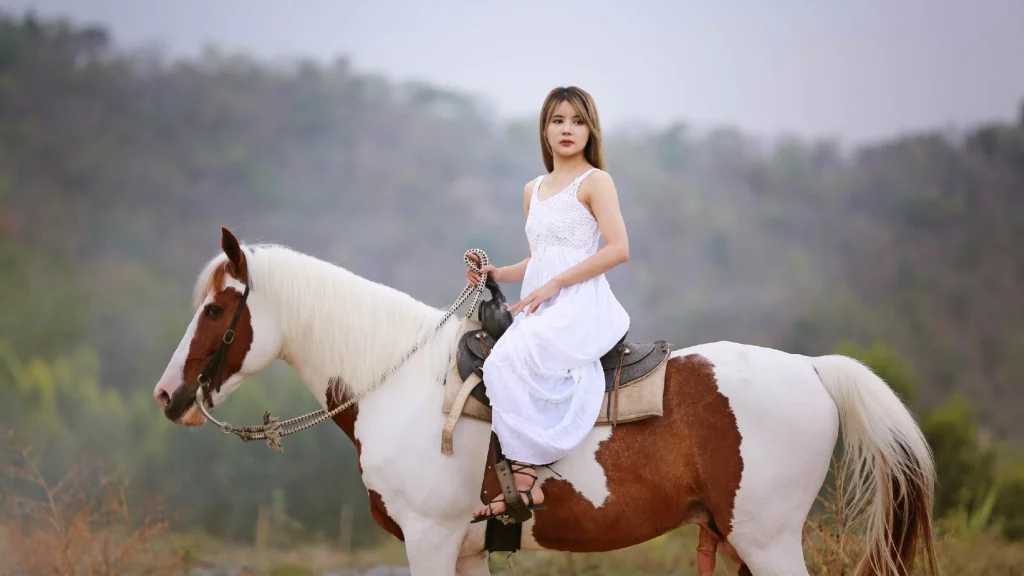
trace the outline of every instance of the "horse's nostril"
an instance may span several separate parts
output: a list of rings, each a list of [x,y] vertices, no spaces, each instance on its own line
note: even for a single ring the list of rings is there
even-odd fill
[[[166,407],[170,401],[170,397],[168,393],[164,391],[159,391],[157,396],[157,400],[162,407]]]

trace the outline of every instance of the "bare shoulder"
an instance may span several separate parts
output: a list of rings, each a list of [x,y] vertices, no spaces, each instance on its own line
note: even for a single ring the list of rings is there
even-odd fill
[[[612,176],[606,171],[600,169],[596,169],[581,182],[578,191],[578,198],[589,205],[594,200],[613,199],[617,197],[617,190]]]
[[[524,199],[528,200],[532,195],[533,189],[537,181],[542,176],[539,176],[533,179],[532,179],[525,184],[523,189]]]
[[[531,201],[534,187],[538,179],[543,176],[539,176],[527,182],[524,186],[523,192],[524,196],[524,213],[528,216]]]

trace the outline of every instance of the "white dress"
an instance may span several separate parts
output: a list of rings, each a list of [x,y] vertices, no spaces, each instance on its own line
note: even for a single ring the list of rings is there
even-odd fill
[[[512,324],[497,342],[482,368],[492,411],[492,429],[499,438],[503,452],[509,459],[538,465],[556,462],[583,440],[596,423],[603,400],[605,381],[599,359],[626,334],[631,319],[612,292],[605,276],[600,276],[563,288],[531,314],[517,313]],[[537,198],[542,176],[536,180],[525,227],[532,254],[526,269],[521,292],[523,298],[558,274],[585,260],[597,251],[600,237],[597,221],[577,197],[578,186],[593,168],[576,179],[564,190],[545,200]]]

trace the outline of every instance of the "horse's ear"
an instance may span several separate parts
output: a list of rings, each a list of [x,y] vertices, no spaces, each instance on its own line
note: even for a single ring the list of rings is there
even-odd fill
[[[242,250],[238,241],[232,232],[225,227],[222,227],[222,237],[221,246],[228,259],[231,264],[231,268],[230,272],[241,282],[247,282],[247,266],[245,254]]]

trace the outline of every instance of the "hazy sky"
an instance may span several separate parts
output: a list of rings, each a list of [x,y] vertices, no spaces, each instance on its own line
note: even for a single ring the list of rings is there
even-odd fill
[[[0,0],[0,6],[19,14],[33,6],[40,15],[68,15],[80,21],[106,24],[118,43],[129,46],[158,43],[174,54],[194,54],[208,44],[274,59],[298,55],[327,60],[346,54],[357,70],[382,72],[399,80],[416,78],[482,95],[502,116],[534,116],[546,91],[557,85],[578,84],[595,95],[603,122],[610,128],[684,120],[700,128],[728,124],[762,135],[786,132],[812,136],[841,136],[846,142],[884,137],[903,130],[961,127],[984,120],[1016,118],[1024,92],[1024,0],[824,0],[642,1],[578,0],[461,1],[337,0],[176,0],[165,2],[135,0]]]

